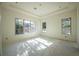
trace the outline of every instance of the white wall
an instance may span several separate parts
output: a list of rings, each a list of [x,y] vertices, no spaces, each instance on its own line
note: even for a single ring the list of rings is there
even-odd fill
[[[73,9],[73,10],[62,12],[64,13],[61,13],[54,15],[49,16],[42,19],[42,20],[46,20],[47,24],[47,28],[46,31],[48,32],[40,34],[46,36],[47,36],[60,39],[68,40],[72,41],[76,41],[76,15],[77,17],[76,9]],[[61,29],[62,31],[61,24],[61,19],[66,17],[71,17],[72,21],[72,26],[71,24],[72,28],[71,26],[72,30],[72,37],[70,37],[64,38],[66,37],[62,34]],[[42,22],[42,21],[41,20],[41,22]]]
[[[27,12],[26,14],[20,13],[16,11],[4,8],[2,10],[2,18],[3,32],[3,41],[4,45],[6,42],[6,44],[16,42],[20,40],[26,39],[32,37],[38,36],[40,32],[40,20],[37,18],[29,16],[28,16]],[[24,34],[16,35],[15,32],[15,19],[16,17],[24,19],[28,19],[35,22],[36,23],[37,31],[37,32],[30,33],[28,34]],[[7,38],[9,39],[6,39]]]
[[[1,6],[0,8],[0,56],[2,53],[2,40],[1,29]]]
[[[79,6],[77,9],[77,42],[79,46]]]

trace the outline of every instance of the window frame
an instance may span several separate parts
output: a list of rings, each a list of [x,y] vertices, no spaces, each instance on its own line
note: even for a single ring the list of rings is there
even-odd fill
[[[15,33],[16,35],[23,34],[31,33],[36,32],[36,23],[35,22],[28,19],[27,19],[15,18]],[[22,20],[23,26],[23,32],[22,33],[18,33],[16,32],[17,28],[16,27],[16,20]],[[30,25],[29,30],[29,32],[26,31],[25,33],[24,27],[25,29],[24,22],[25,21],[29,21]],[[34,24],[34,30],[32,32],[31,26],[32,28],[31,22],[35,23]]]

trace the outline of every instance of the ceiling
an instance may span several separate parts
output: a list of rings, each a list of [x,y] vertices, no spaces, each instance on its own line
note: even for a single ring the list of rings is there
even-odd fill
[[[62,9],[67,8],[77,7],[75,6],[79,3],[74,2],[76,3],[72,2],[74,3],[70,2],[13,2],[15,3],[11,2],[4,3],[7,5],[11,5],[25,10],[35,15],[39,16],[43,16],[47,14],[49,14],[53,12],[55,12]]]

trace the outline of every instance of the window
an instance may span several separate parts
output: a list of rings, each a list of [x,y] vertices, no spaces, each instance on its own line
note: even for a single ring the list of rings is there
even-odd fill
[[[71,33],[71,17],[67,18],[62,19],[62,30],[63,34],[68,35],[72,34]]]
[[[42,28],[43,32],[46,32],[46,22],[43,22],[42,24]]]
[[[30,28],[31,26],[30,21],[26,20],[24,20],[24,33],[26,33],[30,32]]]
[[[23,34],[23,20],[18,18],[16,18],[16,27],[15,25],[16,29],[16,34]]]
[[[16,19],[16,23],[15,21],[16,25],[15,28],[16,26],[16,34],[21,34],[26,33],[35,32],[35,27],[36,29],[35,23],[29,20],[25,20],[17,18]]]
[[[30,25],[31,25],[30,30],[31,32],[35,32],[36,31],[36,27],[34,22],[31,22]]]
[[[25,20],[24,21],[24,33],[35,32],[35,23],[31,21]]]

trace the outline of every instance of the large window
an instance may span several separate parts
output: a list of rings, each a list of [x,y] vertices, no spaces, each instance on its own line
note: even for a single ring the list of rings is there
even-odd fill
[[[30,30],[31,32],[35,32],[36,31],[36,27],[34,22],[30,22],[31,25]]]
[[[30,21],[26,20],[24,20],[24,33],[29,33],[30,31],[31,26]]]
[[[35,32],[35,27],[36,29],[35,24],[35,23],[31,21],[27,20],[24,20],[24,33]]]
[[[63,34],[68,35],[72,34],[71,33],[71,17],[67,18],[62,19],[62,30]]]
[[[15,31],[16,29],[16,34],[21,34],[26,33],[35,32],[36,28],[35,23],[29,20],[25,20],[17,18],[16,19],[16,26],[14,27],[16,27]]]
[[[23,20],[18,18],[17,17],[15,23],[16,21],[16,27],[15,25],[16,29],[16,34],[23,34]]]

